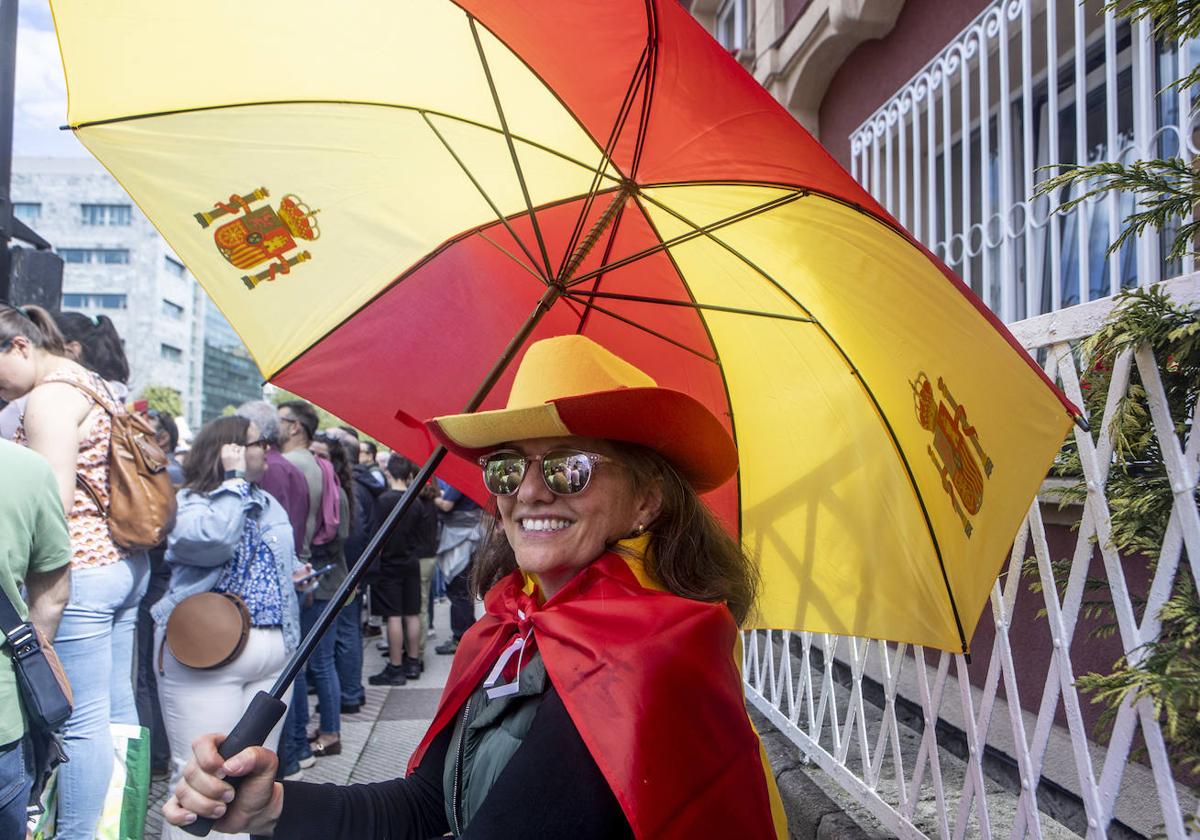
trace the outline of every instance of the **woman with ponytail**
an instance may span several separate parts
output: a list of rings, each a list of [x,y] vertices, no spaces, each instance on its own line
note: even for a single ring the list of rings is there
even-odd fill
[[[109,491],[109,456],[112,427],[111,414],[125,411],[102,377],[70,358],[61,332],[49,312],[36,306],[16,307],[0,304],[0,398],[10,401],[28,397],[14,439],[42,454],[53,467],[72,543],[71,594],[54,642],[74,691],[74,710],[63,731],[69,762],[58,768],[58,840],[92,840],[114,764],[109,723],[138,723],[131,676],[138,603],[146,587],[149,566],[144,551],[130,555],[113,541],[105,515]]]
[[[122,391],[128,383],[130,370],[120,337],[111,319],[106,315],[90,316],[77,312],[55,312],[53,317],[63,337],[67,355],[101,376],[111,385],[119,384]]]

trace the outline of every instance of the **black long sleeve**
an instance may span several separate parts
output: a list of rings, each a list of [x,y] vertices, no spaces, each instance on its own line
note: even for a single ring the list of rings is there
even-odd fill
[[[273,836],[281,840],[352,838],[356,840],[423,840],[444,835],[449,829],[446,821],[442,788],[442,771],[453,728],[449,725],[432,742],[421,765],[408,777],[375,783],[344,786],[298,782],[283,782],[284,793],[283,808]]]
[[[548,690],[528,733],[464,833],[461,840],[504,840],[515,837],[560,838],[572,840],[607,840],[634,836],[616,799],[566,711],[556,691]],[[449,725],[433,741],[422,763],[410,777],[372,784],[344,786],[284,782],[284,807],[274,837],[284,840],[347,838],[361,840],[426,840],[447,833],[442,780],[453,728]]]

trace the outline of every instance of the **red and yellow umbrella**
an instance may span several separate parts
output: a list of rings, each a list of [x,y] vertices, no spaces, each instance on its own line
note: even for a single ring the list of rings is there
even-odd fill
[[[723,418],[740,448],[740,474],[706,498],[762,565],[758,625],[878,637],[963,652],[1012,538],[1075,412],[970,290],[908,235],[674,0],[425,0],[403,3],[210,0],[204,3],[56,0],[53,4],[68,82],[70,127],[131,194],[238,331],[267,379],[308,398],[415,458],[432,449],[418,419],[458,412],[509,343],[574,333],[589,336],[668,386],[694,395]],[[475,466],[450,458],[440,471],[453,484],[481,494]],[[482,407],[503,406],[511,380],[511,365]]]

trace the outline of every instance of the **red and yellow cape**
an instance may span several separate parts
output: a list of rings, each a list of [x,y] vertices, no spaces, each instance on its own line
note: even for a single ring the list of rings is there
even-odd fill
[[[532,630],[549,676],[584,741],[609,784],[638,838],[689,838],[702,837],[787,838],[786,821],[765,754],[745,710],[741,673],[733,655],[739,632],[726,606],[691,600],[665,592],[648,579],[638,559],[609,552],[588,566],[546,603],[540,605],[535,587],[517,571],[497,584],[485,596],[486,613],[462,639],[432,725],[410,760],[409,773],[419,764],[433,738],[447,726],[514,637]]]

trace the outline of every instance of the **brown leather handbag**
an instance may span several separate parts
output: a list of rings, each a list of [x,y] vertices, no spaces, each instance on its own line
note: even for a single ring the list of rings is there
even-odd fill
[[[108,463],[108,505],[103,504],[99,491],[80,475],[76,475],[77,482],[91,498],[107,520],[112,537],[116,544],[132,551],[150,549],[163,542],[173,527],[176,513],[176,495],[167,470],[167,458],[156,442],[153,430],[144,418],[125,410],[110,395],[107,401],[94,390],[76,382],[70,382],[74,387],[86,394],[111,417],[110,449]]]
[[[219,668],[237,659],[244,649],[250,633],[251,619],[249,611],[243,600],[235,594],[226,592],[204,592],[187,597],[172,610],[167,622],[165,643],[176,660],[187,667],[203,670]]]

